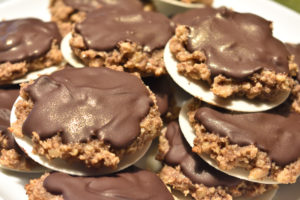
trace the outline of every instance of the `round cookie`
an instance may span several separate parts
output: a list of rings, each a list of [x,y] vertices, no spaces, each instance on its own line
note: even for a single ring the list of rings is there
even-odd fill
[[[5,21],[0,22],[0,34],[1,38],[0,47],[0,84],[6,83],[23,76],[29,72],[32,71],[49,67],[58,64],[62,61],[62,56],[58,46],[61,39],[58,29],[55,23],[51,22],[44,22],[38,19],[30,18],[24,18],[26,19],[21,19]]]
[[[24,154],[16,143],[12,134],[8,129],[10,125],[10,115],[11,109],[13,105],[19,94],[19,87],[6,86],[2,86],[0,89],[0,100],[1,98],[0,105],[0,165],[8,169],[26,171],[30,171],[34,166],[33,162]]]
[[[248,172],[245,178],[259,182],[270,180],[280,183],[294,183],[300,173],[300,145],[299,124],[294,122],[300,121],[300,114],[292,111],[287,103],[279,107],[266,112],[246,113],[231,112],[218,108],[206,105],[200,105],[199,100],[194,100],[192,104],[189,106],[190,110],[187,114],[190,122],[195,132],[195,137],[193,151],[202,156],[207,156],[211,158],[221,170],[230,172],[230,170],[240,168],[244,169]]]
[[[92,67],[97,67],[105,65],[107,67],[118,70],[130,72],[137,72],[144,76],[159,76],[166,73],[163,58],[163,50],[165,45],[173,33],[173,27],[171,21],[166,17],[159,13],[139,11],[130,11],[114,9],[107,9],[104,11],[97,10],[89,13],[84,21],[76,25],[70,41],[70,45],[75,55],[86,65]]]
[[[221,172],[212,167],[200,158],[197,154],[193,153],[183,136],[178,123],[174,121],[167,126],[167,128],[160,137],[159,152],[157,158],[163,162],[164,166],[159,175],[165,184],[170,186],[175,190],[179,191],[186,195],[189,194],[195,199],[230,199],[242,196],[252,196],[250,197],[258,196],[269,190],[276,188],[276,185],[266,185],[245,181],[232,177]]]
[[[289,67],[294,64],[292,58],[282,42],[272,36],[272,31],[271,22],[252,14],[235,12],[226,8],[215,9],[210,7],[207,7],[188,11],[184,13],[176,15],[172,20],[178,25],[176,29],[176,34],[170,41],[170,51],[178,62],[177,68],[181,74],[189,79],[207,82],[212,92],[219,97],[226,98],[234,96],[244,96],[250,99],[258,98],[268,100],[284,92],[289,92],[293,86],[293,82],[289,75],[294,73],[292,68],[290,73]]]
[[[58,158],[63,160],[82,163],[89,168],[96,168],[107,167],[116,169],[124,156],[138,153],[158,135],[162,124],[159,114],[154,95],[145,86],[139,78],[128,73],[115,71],[107,68],[102,67],[100,68],[86,68],[78,69],[68,68],[56,72],[49,76],[43,76],[34,82],[23,86],[21,90],[22,99],[15,104],[17,120],[12,126],[13,133],[20,138],[32,138],[34,153],[50,160]]]
[[[101,9],[106,10],[104,9],[110,8],[114,9],[115,8],[127,10],[142,10],[143,8],[142,3],[138,0],[50,0],[50,10],[52,17],[52,21],[56,22],[63,36],[70,32],[71,32],[73,24],[83,21],[85,18],[87,13],[93,11],[97,9]]]
[[[130,199],[164,200],[173,200],[173,197],[161,180],[153,173],[148,171],[135,168],[131,168],[121,172],[109,176],[95,177],[73,177],[66,174],[60,173],[45,174],[39,179],[30,180],[30,184],[26,185],[27,194],[31,200],[55,200],[53,199],[62,200],[66,199],[79,200],[83,199],[94,200],[107,200]]]

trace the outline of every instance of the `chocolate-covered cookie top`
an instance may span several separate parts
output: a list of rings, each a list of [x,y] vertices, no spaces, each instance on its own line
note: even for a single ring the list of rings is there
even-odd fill
[[[98,8],[103,8],[105,9],[109,7],[120,8],[127,10],[135,10],[142,9],[142,4],[140,1],[136,0],[63,0],[65,4],[77,10],[85,12],[90,12]]]
[[[55,23],[51,22],[44,22],[38,19],[31,18],[22,19],[12,20],[0,22],[0,63],[7,62],[16,63],[14,62],[29,61],[38,58],[46,54],[51,48],[52,43],[54,39],[60,41],[61,39],[58,29]]]
[[[278,165],[283,166],[291,163],[300,158],[300,122],[300,114],[293,112],[288,109],[278,109],[267,112],[247,113],[232,113],[222,109],[203,106],[198,109],[195,115],[195,120],[202,124],[208,132],[216,134],[223,137],[227,137],[232,144],[237,144],[240,146],[250,145],[252,144],[261,150],[267,152],[271,159]]]
[[[298,66],[298,73],[297,80],[300,81],[300,44],[286,44],[286,46],[291,54],[295,56],[294,59],[295,62]]]
[[[169,165],[174,166],[180,165],[180,167],[184,175],[188,177],[193,183],[202,184],[210,187],[215,186],[233,186],[241,183],[241,180],[227,175],[219,171],[212,167],[204,161],[196,154],[192,152],[190,147],[185,140],[180,129],[178,122],[171,122],[167,128],[166,137],[169,143],[169,150],[165,157],[164,162]]]
[[[220,74],[239,80],[243,80],[255,73],[263,69],[288,74],[289,70],[288,65],[289,57],[289,53],[282,42],[272,36],[271,22],[268,21],[256,15],[247,13],[238,13],[228,9],[224,8],[215,9],[210,7],[206,7],[195,10],[192,10],[182,14],[177,15],[174,19],[175,23],[189,26],[190,32],[189,38],[187,44],[188,51],[192,52],[198,50],[205,53],[206,58],[206,63],[211,71],[211,76],[214,77]]]
[[[16,147],[16,144],[12,135],[7,129],[10,125],[10,117],[11,109],[13,105],[19,94],[19,88],[15,87],[10,87],[6,88],[0,87],[0,129],[1,135],[5,137],[7,141],[7,142],[3,148],[7,149],[11,149]]]
[[[33,108],[25,121],[23,125],[23,134],[31,136],[33,131],[37,132],[42,140],[59,134],[62,138],[62,143],[68,143],[87,142],[96,139],[103,140],[111,145],[115,148],[124,148],[131,144],[140,134],[140,124],[149,112],[150,108],[153,104],[152,100],[149,96],[149,92],[140,79],[137,77],[128,73],[115,71],[104,67],[98,68],[85,68],[79,69],[69,68],[56,72],[49,76],[42,76],[25,90],[34,104]]]
[[[145,200],[173,200],[172,196],[161,180],[154,173],[144,170],[132,169],[125,172],[121,172],[114,175],[94,178],[88,177],[73,177],[69,175],[61,173],[52,173],[45,179],[43,184],[47,192],[56,195],[62,195],[65,200],[81,200],[85,199],[90,200],[119,200],[123,199]]]
[[[149,52],[156,49],[162,49],[173,34],[173,27],[170,20],[160,13],[139,11],[129,11],[117,9],[105,9],[105,12],[101,9],[89,13],[84,21],[75,26],[75,31],[83,37],[85,44],[87,48],[99,51],[109,51],[117,47],[118,43],[124,41],[133,42],[142,46],[144,50]]]

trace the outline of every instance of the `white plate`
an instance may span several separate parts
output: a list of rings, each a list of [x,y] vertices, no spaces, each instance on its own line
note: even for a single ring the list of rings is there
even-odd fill
[[[300,15],[269,0],[215,0],[214,4],[218,7],[224,5],[230,7],[239,12],[251,12],[262,16],[269,20],[275,21],[274,24],[274,35],[286,42],[300,42]],[[50,15],[47,9],[48,5],[48,0],[0,0],[0,19],[12,19],[18,17],[36,17],[45,20],[50,20]],[[3,170],[0,170],[0,200],[24,200],[28,199],[25,194],[24,185],[29,182],[30,178],[39,177],[39,175],[16,173]],[[300,179],[296,184],[290,185],[285,185],[280,187],[274,200],[300,200]]]

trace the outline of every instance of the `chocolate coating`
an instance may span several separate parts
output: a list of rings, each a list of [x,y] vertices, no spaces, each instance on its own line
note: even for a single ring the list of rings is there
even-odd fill
[[[260,17],[252,14],[244,13],[237,13],[225,8],[216,9],[209,7],[193,10],[177,15],[174,19],[175,23],[186,25],[190,26],[190,35],[188,40],[187,49],[191,52],[198,50],[205,53],[206,57],[206,63],[211,71],[211,76],[214,77],[220,74],[239,80],[245,80],[251,75],[264,69],[267,70],[288,74],[289,70],[288,65],[289,53],[282,42],[272,36],[271,22],[267,21]]]
[[[8,62],[15,63],[15,62],[28,61],[41,57],[47,53],[51,49],[51,45],[54,39],[60,41],[61,39],[58,29],[55,23],[51,22],[44,22],[38,19],[31,18],[21,19],[0,22],[0,63]]]
[[[102,7],[99,0],[63,0],[64,3],[68,6],[72,7],[73,9],[85,12],[89,12]]]
[[[146,88],[138,77],[124,72],[120,72],[102,67],[100,68],[87,68],[77,69],[69,68],[56,72],[49,76],[42,76],[33,84],[28,87],[26,91],[33,102],[34,106],[23,125],[23,133],[30,137],[33,131],[38,133],[42,139],[49,138],[59,133],[62,138],[63,143],[70,143],[87,142],[95,139],[99,139],[110,144],[115,148],[124,148],[131,144],[140,134],[140,123],[148,113],[153,103]]]
[[[12,135],[7,129],[10,125],[10,117],[11,109],[13,105],[19,94],[19,89],[17,88],[0,88],[0,129],[1,135],[5,135],[4,136],[7,140],[7,145],[6,143],[5,149],[11,149],[16,148],[16,144],[14,139]]]
[[[169,143],[170,148],[165,158],[164,162],[171,166],[175,166],[180,165],[182,171],[184,175],[188,177],[193,183],[202,184],[210,187],[217,186],[231,186],[238,185],[242,180],[227,175],[217,170],[209,165],[204,161],[196,154],[192,152],[190,147],[185,140],[180,129],[178,122],[171,122],[167,128],[166,137]]]
[[[300,44],[286,44],[286,46],[290,53],[295,56],[295,60],[294,60],[295,62],[298,66],[298,73],[297,80],[300,81]]]
[[[164,116],[167,112],[170,104],[173,97],[172,88],[170,83],[168,79],[168,77],[164,76],[160,77],[149,77],[143,78],[144,83],[150,87],[151,91],[155,94],[157,102],[159,113],[160,111],[161,116]]]
[[[208,132],[216,134],[223,137],[228,137],[229,141],[234,144],[238,144],[240,146],[250,145],[252,144],[261,150],[267,152],[271,159],[280,166],[284,166],[293,162],[300,158],[300,122],[300,114],[288,110],[290,109],[278,109],[267,112],[249,113],[229,113],[222,109],[215,109],[207,107],[200,107],[195,114],[195,119],[205,127]]]
[[[82,177],[74,177],[61,173],[52,173],[46,178],[43,185],[47,191],[55,195],[62,195],[64,200],[100,200],[98,199],[105,200],[173,200],[172,196],[164,184],[154,173],[144,170],[139,170],[137,169],[130,172],[122,172],[114,175],[103,177],[94,178]]]
[[[109,7],[119,8],[127,10],[135,10],[142,9],[142,3],[137,0],[63,0],[65,4],[77,10],[85,12],[90,12],[98,8],[103,8],[105,9]]]
[[[159,13],[139,11],[129,11],[117,9],[105,9],[105,11],[101,10],[97,10],[89,13],[84,21],[76,25],[75,30],[78,33],[83,36],[84,41],[87,48],[99,51],[108,51],[112,50],[122,41],[127,41],[134,42],[144,47],[144,51],[150,51],[163,48],[173,33],[173,28],[169,19],[163,15]]]

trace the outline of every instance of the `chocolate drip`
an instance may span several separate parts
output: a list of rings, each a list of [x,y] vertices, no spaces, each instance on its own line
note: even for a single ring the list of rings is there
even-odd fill
[[[161,114],[161,116],[163,116],[167,113],[172,96],[173,96],[172,91],[173,90],[170,83],[170,80],[168,80],[168,77],[164,76],[156,78],[154,77],[148,77],[143,79],[144,83],[150,87],[151,91],[155,94],[159,111]]]
[[[240,80],[245,80],[251,75],[264,69],[287,74],[289,73],[288,62],[289,54],[283,43],[272,36],[271,22],[267,21],[261,17],[251,14],[234,12],[225,8],[216,9],[207,7],[205,8],[189,11],[173,18],[176,23],[187,25],[190,27],[190,35],[188,40],[187,49],[191,52],[198,50],[205,53],[206,59],[206,63],[211,71],[212,77],[222,74],[228,77]]]
[[[184,175],[188,177],[192,182],[199,184],[203,184],[207,186],[231,186],[238,185],[242,180],[227,175],[217,170],[210,166],[205,162],[197,155],[191,151],[191,149],[183,137],[178,122],[171,122],[167,128],[166,137],[169,143],[170,148],[166,156],[164,161],[169,165],[175,166],[180,165],[182,171]]]
[[[146,88],[138,77],[124,72],[115,71],[107,68],[102,67],[100,68],[90,68],[74,69],[70,68],[55,72],[50,76],[43,76],[37,80],[34,84],[30,85],[26,90],[34,103],[33,108],[23,125],[23,133],[30,137],[33,131],[37,132],[42,139],[49,138],[58,134],[62,137],[63,143],[69,143],[86,142],[95,139],[103,140],[116,148],[122,148],[126,147],[134,141],[140,133],[140,123],[148,113],[153,103]]]
[[[85,12],[90,12],[98,8],[103,8],[105,9],[109,7],[120,8],[126,10],[141,10],[142,8],[142,3],[137,0],[63,0],[65,4],[77,10]]]
[[[43,184],[46,190],[53,195],[62,195],[64,200],[100,200],[98,199],[105,200],[173,200],[172,196],[163,183],[154,173],[143,170],[134,170],[131,172],[122,172],[114,175],[103,177],[94,178],[82,177],[74,177],[61,173],[52,173],[46,178]]]
[[[144,47],[145,52],[163,48],[173,33],[173,28],[169,19],[161,14],[152,12],[136,11],[129,11],[117,9],[105,9],[105,11],[101,10],[97,10],[89,13],[83,22],[76,25],[75,30],[78,33],[82,35],[87,48],[99,51],[108,51],[113,49],[117,46],[119,42],[125,41],[134,42]]]
[[[293,112],[291,112],[287,109],[278,109],[267,112],[253,113],[229,113],[222,109],[215,109],[207,107],[200,107],[195,114],[195,119],[205,127],[207,131],[223,137],[227,137],[232,144],[237,144],[240,146],[250,145],[252,144],[261,150],[267,152],[271,159],[280,166],[284,166],[293,162],[300,158],[300,136],[299,132],[300,128],[300,114]]]
[[[7,142],[4,146],[2,145],[1,144],[2,148],[7,149],[15,149],[18,147],[17,146],[14,139],[12,135],[7,129],[10,125],[10,111],[15,101],[19,94],[19,90],[18,88],[14,88],[8,87],[10,88],[3,88],[3,86],[0,90],[0,135],[4,136],[7,141]]]
[[[295,60],[295,62],[298,66],[298,73],[297,80],[300,81],[300,44],[286,44],[286,46],[290,53],[295,56],[294,62]]]
[[[60,41],[61,37],[59,33],[58,29],[55,23],[51,22],[46,23],[38,19],[30,18],[25,19],[20,19],[0,22],[0,63],[8,62],[15,63],[15,62],[28,61],[38,58],[44,55],[51,49],[51,45],[54,39]]]

